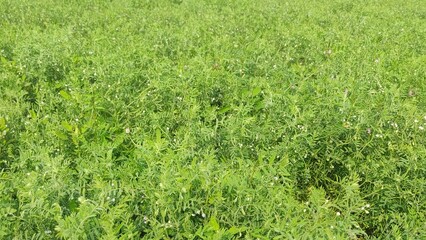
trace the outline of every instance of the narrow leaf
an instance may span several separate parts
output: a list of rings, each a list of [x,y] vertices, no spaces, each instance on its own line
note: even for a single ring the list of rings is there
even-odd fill
[[[66,100],[70,100],[71,99],[71,95],[67,92],[63,90],[62,90],[58,93]]]
[[[61,124],[67,131],[72,132],[73,130],[73,126],[67,122],[66,121],[62,121]]]

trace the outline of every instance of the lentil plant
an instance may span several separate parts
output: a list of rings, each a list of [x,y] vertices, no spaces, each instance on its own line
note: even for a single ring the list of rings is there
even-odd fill
[[[164,0],[58,1],[0,0],[0,239],[426,239],[426,233],[426,40],[426,3],[420,0],[363,1],[359,0],[261,1],[237,0]]]

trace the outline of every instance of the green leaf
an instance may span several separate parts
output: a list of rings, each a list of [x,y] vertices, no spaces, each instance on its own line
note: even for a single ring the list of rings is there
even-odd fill
[[[73,126],[67,122],[66,121],[62,121],[61,124],[67,131],[72,132],[73,130]]]
[[[210,219],[209,224],[208,224],[214,231],[218,231],[220,228],[220,226],[218,222],[217,221],[216,217],[212,216]]]
[[[55,135],[59,138],[63,140],[67,140],[68,139],[67,135],[60,131],[55,131]]]
[[[124,134],[121,134],[117,136],[114,140],[113,144],[114,148],[118,147],[119,146],[124,142],[125,136]]]
[[[258,111],[264,108],[265,105],[263,101],[258,101],[255,103],[254,110],[257,111]]]
[[[37,118],[37,114],[36,113],[32,108],[29,112],[31,116],[32,119],[36,119]]]
[[[252,96],[254,97],[258,95],[261,91],[261,88],[259,87],[257,87],[253,89],[252,92]]]
[[[6,65],[8,62],[8,60],[2,56],[0,58],[2,64]]]
[[[0,118],[0,130],[4,130],[6,127],[6,122],[5,118],[1,117]]]
[[[232,235],[233,235],[243,232],[247,230],[247,227],[244,227],[238,228],[234,226],[233,226],[226,232],[228,233]]]
[[[63,90],[62,90],[58,93],[66,100],[70,100],[72,97],[69,93]]]
[[[94,121],[92,120],[90,120],[84,124],[81,128],[81,132],[84,133],[91,128],[92,128]]]
[[[156,129],[156,133],[155,131],[156,135],[156,142],[159,143],[161,142],[161,133],[160,129]]]
[[[324,204],[326,198],[326,194],[324,190],[325,189],[319,188],[312,188],[311,190],[311,194],[309,198],[310,202],[316,207],[319,207]]]
[[[223,114],[229,111],[230,109],[231,111],[231,107],[224,107],[220,109],[219,108],[218,114]]]

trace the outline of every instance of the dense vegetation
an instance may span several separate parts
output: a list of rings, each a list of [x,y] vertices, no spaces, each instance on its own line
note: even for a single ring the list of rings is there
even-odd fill
[[[426,239],[426,2],[421,0],[362,1],[358,0],[309,1],[251,0],[164,0],[58,1],[0,0],[0,239],[7,239],[280,239]]]

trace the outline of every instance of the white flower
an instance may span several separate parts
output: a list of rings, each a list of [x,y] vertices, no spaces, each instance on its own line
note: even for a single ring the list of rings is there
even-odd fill
[[[126,134],[129,134],[130,133],[130,129],[128,128],[126,128],[125,131]]]
[[[336,212],[336,216],[340,216],[342,214],[340,212]]]

